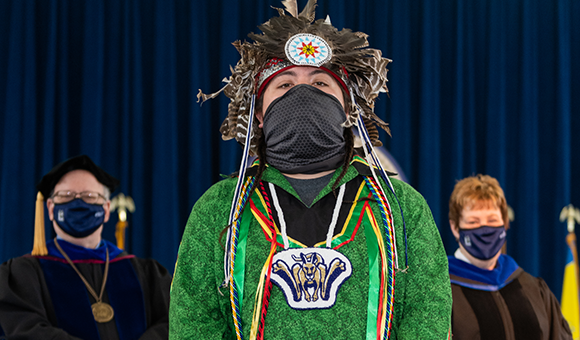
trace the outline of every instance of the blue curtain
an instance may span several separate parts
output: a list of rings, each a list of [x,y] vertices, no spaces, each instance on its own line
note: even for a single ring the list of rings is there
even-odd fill
[[[134,198],[137,209],[129,218],[127,249],[136,255],[155,258],[172,271],[183,229],[192,205],[210,185],[237,168],[241,151],[234,141],[222,142],[218,131],[229,101],[223,96],[200,106],[196,101],[197,90],[216,91],[239,57],[231,42],[240,39],[277,12],[269,7],[281,7],[279,0],[107,0],[101,1],[5,0],[0,5],[0,261],[29,252],[32,244],[36,182],[57,163],[83,152],[122,182],[120,191]],[[526,271],[543,277],[559,297],[565,260],[565,224],[558,222],[559,212],[568,202],[580,206],[580,179],[573,175],[580,170],[580,96],[580,67],[580,2],[573,0],[468,0],[371,1],[319,0],[318,19],[329,15],[334,25],[369,33],[370,44],[395,61],[390,66],[390,97],[381,96],[375,111],[392,126],[393,137],[380,136],[402,168],[411,184],[424,195],[430,205],[449,253],[457,248],[447,222],[449,196],[457,179],[484,172],[498,178],[516,215],[508,236],[508,251]],[[115,217],[106,225],[104,236],[114,241]],[[47,235],[54,235],[47,222]],[[307,0],[298,0],[301,8]]]

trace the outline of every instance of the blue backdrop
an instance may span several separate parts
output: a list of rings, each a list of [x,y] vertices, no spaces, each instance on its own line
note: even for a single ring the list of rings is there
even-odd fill
[[[195,102],[198,89],[214,92],[239,58],[231,42],[241,38],[277,12],[269,6],[282,7],[278,0],[106,0],[102,1],[62,0],[1,0],[0,13],[0,262],[31,251],[36,183],[52,166],[68,157],[84,153],[123,182],[120,191],[134,198],[137,209],[129,218],[127,249],[136,255],[155,258],[172,271],[184,225],[193,204],[210,185],[237,168],[241,151],[235,142],[222,142],[218,129],[226,113],[227,99],[223,97],[200,106]],[[565,260],[565,225],[558,221],[560,209],[570,202],[580,206],[579,178],[572,176],[580,170],[580,110],[580,64],[580,2],[576,0],[457,0],[375,1],[319,0],[318,19],[329,15],[334,25],[368,33],[371,46],[381,49],[393,61],[389,71],[391,96],[380,96],[376,112],[392,125],[392,140],[383,134],[381,138],[402,167],[410,183],[424,195],[430,205],[449,254],[457,247],[447,225],[448,198],[457,179],[484,172],[498,178],[516,215],[508,236],[508,251],[529,273],[542,276],[559,297]],[[113,241],[115,218],[106,225],[105,237]],[[298,0],[301,9],[307,0]]]

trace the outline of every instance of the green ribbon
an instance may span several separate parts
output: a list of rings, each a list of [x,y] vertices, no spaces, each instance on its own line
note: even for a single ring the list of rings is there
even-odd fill
[[[245,209],[242,214],[242,218],[238,221],[239,225],[239,232],[237,246],[237,250],[235,259],[234,264],[233,279],[234,283],[237,288],[238,298],[238,306],[240,314],[242,309],[243,296],[244,288],[245,268],[246,250],[249,227],[251,219],[251,214],[250,209]],[[246,215],[250,214],[250,216]]]
[[[380,277],[380,263],[381,265],[378,242],[379,242],[372,226],[372,223],[365,223],[365,232],[369,264],[369,287],[368,296],[367,319],[367,323],[366,340],[377,340],[377,321],[381,278]]]

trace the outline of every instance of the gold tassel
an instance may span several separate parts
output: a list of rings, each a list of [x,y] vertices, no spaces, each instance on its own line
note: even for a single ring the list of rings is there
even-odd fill
[[[44,198],[40,191],[39,193],[38,191],[36,203],[35,223],[34,242],[33,249],[31,255],[36,256],[44,256],[49,254],[46,247],[45,233],[44,212]]]
[[[125,246],[125,227],[126,229],[128,223],[125,221],[119,220],[116,225],[116,228],[115,235],[117,243],[117,247],[123,250],[124,250]]]

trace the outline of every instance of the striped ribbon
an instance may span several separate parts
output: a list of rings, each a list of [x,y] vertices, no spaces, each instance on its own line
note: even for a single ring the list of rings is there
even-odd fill
[[[382,190],[378,190],[378,186],[373,177],[366,176],[365,180],[379,206],[386,235],[388,235],[386,248],[388,256],[386,258],[388,263],[387,267],[383,263],[383,269],[386,269],[388,275],[386,287],[384,287],[381,279],[381,295],[386,290],[386,296],[381,296],[380,301],[379,317],[381,321],[377,326],[381,329],[377,333],[377,339],[381,333],[380,339],[389,339],[392,326],[394,303],[395,273],[395,265],[394,232],[391,212],[388,208],[387,201]],[[379,241],[379,245],[384,242]]]
[[[271,241],[271,250],[269,259],[268,274],[266,281],[264,296],[259,328],[258,340],[263,340],[264,335],[263,333],[266,315],[272,288],[271,278],[272,264],[273,257],[276,249],[276,238],[272,236]],[[266,194],[264,197],[267,209],[268,218],[269,224],[269,228],[271,229],[272,235],[276,234],[273,224],[272,213],[269,198]],[[262,182],[260,182],[260,187],[262,192],[265,192],[265,190]]]
[[[403,212],[402,207],[394,190],[394,188],[374,149],[367,129],[362,118],[362,113],[363,111],[358,104],[357,104],[353,94],[351,92],[351,99],[355,105],[359,114],[357,118],[357,127],[359,135],[362,141],[362,146],[366,159],[374,176],[378,183],[378,179],[374,170],[373,164],[377,167],[381,176],[386,183],[388,188],[394,196],[398,204],[402,219],[405,249],[405,269],[399,269],[398,256],[396,246],[396,239],[394,239],[395,249],[395,267],[399,270],[405,271],[408,267],[408,248],[407,241],[406,224]],[[377,183],[380,192],[383,192],[381,185]],[[387,200],[387,206],[389,204]]]
[[[271,243],[271,247],[270,252],[260,274],[260,280],[256,291],[250,338],[252,340],[263,340],[264,334],[264,325],[272,287],[271,278],[272,264],[273,258],[276,252],[276,238],[272,236]],[[266,205],[268,217],[268,227],[271,231],[273,236],[277,233],[274,230],[270,203],[267,195],[263,195]],[[261,192],[265,192],[263,182],[260,180],[259,187]]]
[[[239,203],[240,198],[243,197],[243,184],[249,159],[249,153],[251,141],[253,135],[252,131],[255,102],[255,96],[253,94],[250,105],[250,111],[248,120],[248,124],[244,147],[238,175],[238,180],[234,192],[228,220],[228,225],[231,226],[234,222],[237,214],[240,208]],[[232,243],[232,228],[228,228],[226,239],[226,247],[224,254],[224,280],[220,287],[224,287],[230,282],[230,264],[229,257],[232,250],[230,247]]]
[[[241,316],[241,301],[238,287],[240,283],[235,281],[234,272],[234,266],[236,259],[240,229],[239,227],[240,223],[240,216],[241,210],[247,200],[255,179],[254,177],[249,177],[244,184],[236,206],[233,223],[231,229],[231,238],[229,247],[231,251],[229,256],[230,264],[229,280],[230,292],[230,300],[234,325],[236,332],[237,339],[243,339]]]

